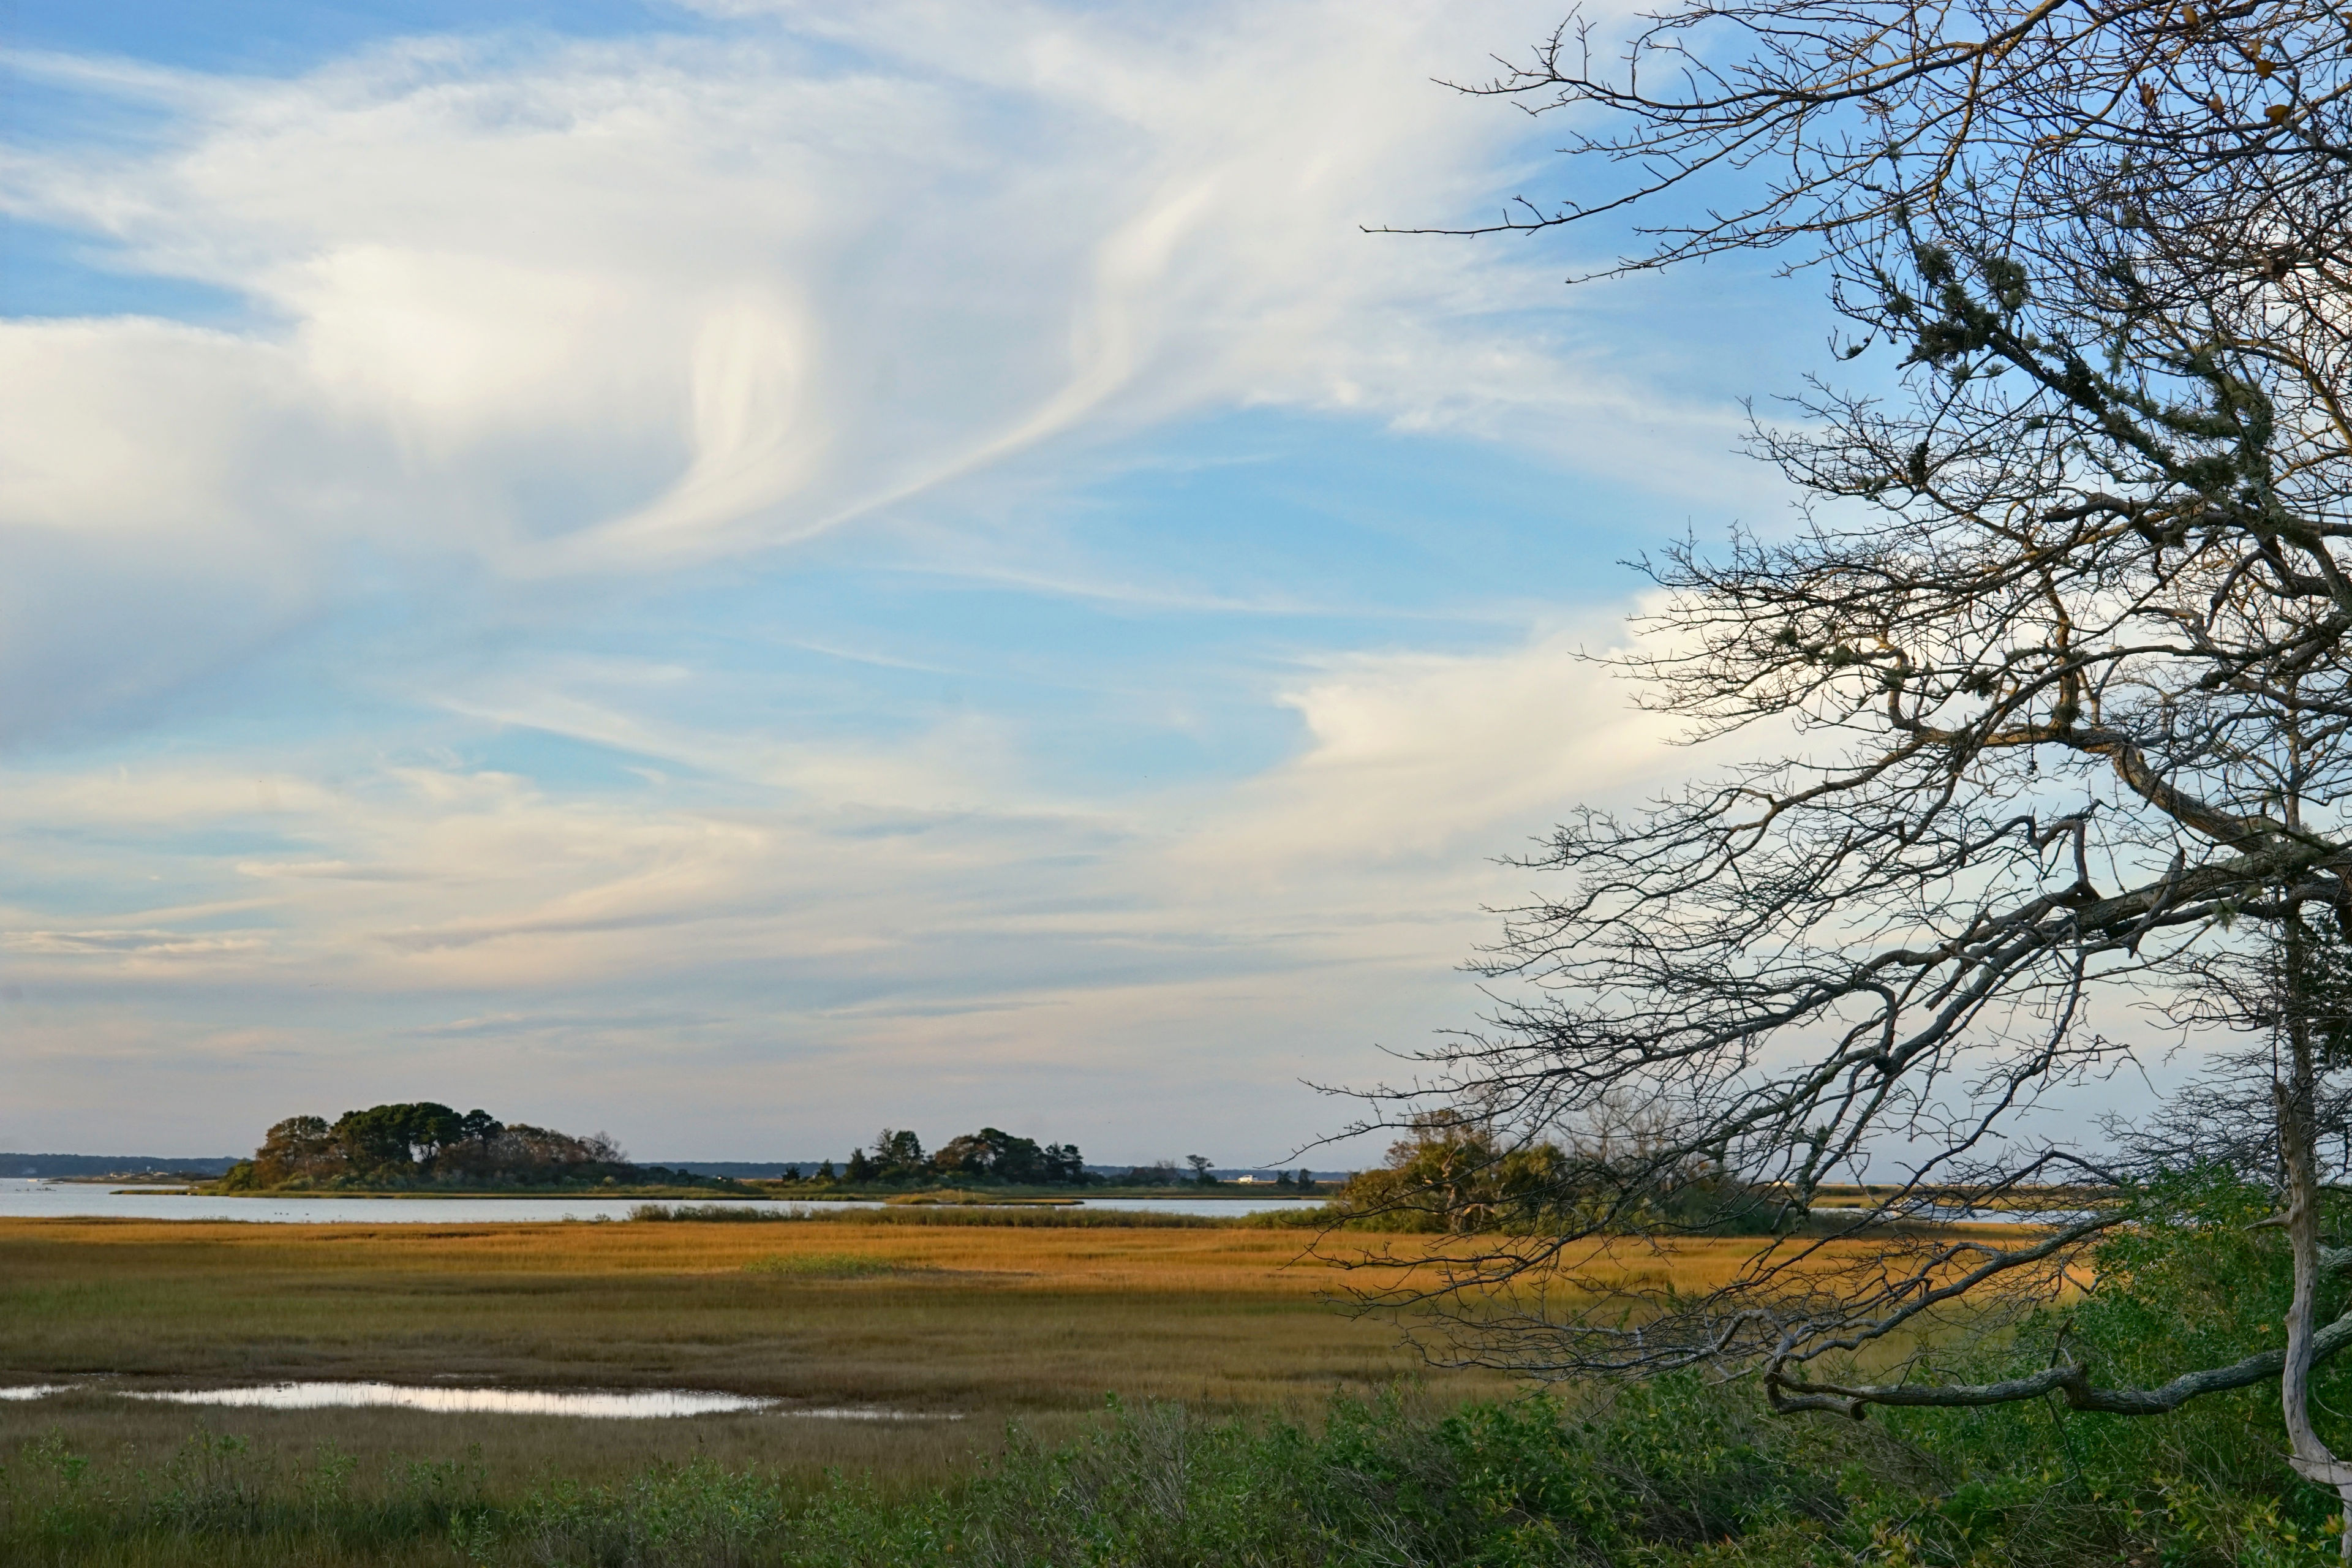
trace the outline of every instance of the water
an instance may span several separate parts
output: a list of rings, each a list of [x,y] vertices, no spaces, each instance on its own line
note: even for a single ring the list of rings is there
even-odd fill
[[[429,1387],[381,1383],[310,1381],[191,1390],[127,1390],[101,1384],[41,1384],[0,1389],[0,1400],[30,1400],[78,1390],[148,1402],[275,1410],[374,1407],[400,1407],[438,1413],[546,1415],[597,1419],[670,1418],[719,1414],[765,1413],[803,1419],[892,1420],[961,1419],[961,1415],[900,1411],[877,1407],[786,1407],[779,1400],[704,1390],[565,1391],[491,1387]]]
[[[1099,1210],[1159,1212],[1207,1216],[1244,1215],[1292,1208],[1324,1206],[1324,1200],[1307,1198],[1105,1198],[1082,1201],[1081,1207]]]
[[[192,1196],[168,1191],[119,1192],[102,1184],[56,1183],[0,1178],[0,1217],[116,1217],[165,1220],[226,1220],[270,1223],[457,1223],[625,1220],[632,1209],[648,1200],[634,1197],[514,1198],[259,1198]],[[1083,1207],[1212,1215],[1236,1215],[1302,1205],[1297,1198],[1207,1199],[1203,1198],[1091,1199]],[[767,1200],[695,1198],[665,1201],[741,1203],[755,1209],[772,1206]],[[823,1208],[884,1206],[877,1201],[821,1205]]]
[[[420,1387],[381,1383],[289,1382],[268,1385],[176,1391],[119,1391],[121,1397],[167,1403],[283,1410],[389,1406],[439,1412],[552,1415],[611,1419],[669,1417],[756,1411],[770,1407],[773,1401],[717,1392],[681,1390],[569,1392],[509,1388]]]

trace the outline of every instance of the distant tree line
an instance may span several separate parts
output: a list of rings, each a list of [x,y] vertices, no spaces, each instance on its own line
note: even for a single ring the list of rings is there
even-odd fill
[[[1135,1166],[1122,1175],[1107,1178],[1121,1186],[1219,1185],[1223,1184],[1213,1172],[1208,1158],[1196,1154],[1185,1157],[1189,1173],[1174,1162],[1163,1160],[1148,1165]],[[1310,1173],[1303,1168],[1296,1172],[1277,1172],[1270,1184],[1278,1189],[1312,1190],[1317,1184]]]
[[[291,1116],[271,1127],[252,1157],[233,1165],[218,1184],[226,1191],[562,1187],[659,1184],[753,1191],[724,1177],[632,1164],[617,1143],[603,1132],[579,1137],[527,1123],[503,1122],[481,1109],[462,1113],[437,1102],[385,1103],[329,1120],[314,1115]],[[913,1186],[945,1183],[1048,1187],[1218,1185],[1210,1160],[1200,1155],[1133,1167],[1122,1174],[1088,1171],[1075,1143],[1044,1143],[985,1125],[928,1152],[915,1131],[887,1129],[838,1169],[829,1159],[809,1173],[788,1166],[783,1180],[791,1184]],[[1312,1190],[1313,1179],[1305,1170],[1277,1176],[1276,1188]]]
[[[271,1126],[253,1157],[232,1167],[221,1183],[228,1190],[446,1186],[457,1187],[623,1184],[656,1180],[673,1184],[727,1186],[723,1181],[631,1164],[618,1144],[604,1132],[579,1137],[523,1122],[502,1122],[479,1108],[465,1113],[435,1102],[391,1103],[346,1112],[332,1122],[314,1114],[291,1117]]]
[[[1169,1160],[1134,1167],[1122,1174],[1087,1171],[1081,1151],[1073,1143],[1041,1143],[992,1127],[982,1127],[980,1131],[957,1136],[928,1153],[918,1133],[908,1130],[885,1128],[869,1147],[855,1152],[838,1171],[829,1159],[805,1177],[793,1166],[786,1179],[870,1184],[909,1184],[950,1181],[1039,1186],[1152,1186],[1219,1184],[1206,1156],[1187,1156],[1188,1172]],[[1275,1186],[1309,1188],[1315,1184],[1304,1170],[1277,1177]]]

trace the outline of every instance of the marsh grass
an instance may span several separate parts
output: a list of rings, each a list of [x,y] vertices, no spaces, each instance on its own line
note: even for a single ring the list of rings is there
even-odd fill
[[[966,1562],[1007,1568],[1373,1568],[1625,1564],[1629,1568],[1818,1568],[1829,1564],[2315,1568],[2332,1559],[2329,1499],[2284,1469],[2274,1394],[2250,1388],[2155,1422],[2074,1414],[2044,1405],[1899,1413],[1866,1423],[1769,1418],[1748,1386],[1680,1378],[1622,1391],[1534,1394],[1472,1374],[1395,1381],[1410,1366],[1378,1326],[1330,1314],[1319,1297],[1339,1272],[1300,1262],[1296,1237],[1260,1228],[667,1225],[298,1227],[30,1221],[0,1226],[1,1373],[30,1381],[107,1370],[129,1384],[323,1375],[483,1378],[550,1386],[674,1384],[965,1413],[964,1422],[831,1423],[766,1413],[631,1423],[356,1409],[189,1413],[111,1398],[97,1386],[0,1409],[0,1563],[76,1568],[287,1568],[364,1563],[509,1568],[756,1568]],[[2138,1383],[2212,1357],[2278,1312],[2275,1237],[2241,1226],[2196,1225],[2108,1261],[2146,1289],[2067,1305],[2070,1342]],[[1721,1238],[1622,1256],[1622,1268],[1702,1288],[1737,1267],[1748,1243]],[[1980,1338],[1931,1355],[1939,1372],[1976,1379],[2042,1348]],[[2321,1391],[2332,1408],[2352,1401],[2352,1370],[2328,1369]],[[1105,1409],[1102,1388],[1144,1391]]]
[[[868,1254],[836,1252],[788,1255],[771,1254],[750,1259],[741,1266],[746,1272],[821,1279],[862,1279],[895,1275],[908,1275],[932,1271],[925,1266]]]
[[[883,1201],[888,1205],[958,1205],[999,1208],[1077,1208],[1085,1200],[1065,1195],[1029,1195],[954,1188],[889,1194]]]
[[[153,1457],[185,1433],[185,1412],[109,1397],[103,1390],[316,1379],[564,1388],[694,1387],[778,1399],[795,1406],[864,1406],[961,1415],[961,1422],[828,1422],[742,1415],[609,1422],[374,1408],[215,1413],[220,1427],[281,1456],[331,1445],[370,1469],[395,1456],[478,1444],[498,1486],[510,1491],[543,1468],[606,1485],[656,1464],[713,1463],[814,1476],[833,1466],[873,1474],[881,1487],[935,1483],[968,1468],[1011,1419],[1049,1443],[1068,1439],[1093,1421],[1107,1391],[1181,1403],[1204,1415],[1312,1412],[1336,1389],[1369,1390],[1414,1371],[1419,1362],[1386,1324],[1349,1320],[1326,1302],[1336,1271],[1301,1264],[1296,1235],[1229,1226],[1003,1226],[929,1223],[282,1226],[27,1220],[0,1224],[0,1383],[89,1383],[90,1388],[33,1402],[0,1402],[0,1452],[52,1428],[81,1453]],[[1432,1375],[1445,1398],[1507,1393],[1501,1376]]]
[[[1332,1310],[1334,1299],[1369,1279],[1307,1252],[1310,1236],[1243,1225],[962,1224],[967,1211],[913,1209],[808,1224],[541,1224],[269,1226],[104,1220],[0,1221],[0,1382],[106,1377],[136,1386],[310,1378],[500,1384],[546,1387],[701,1387],[814,1404],[938,1408],[989,1419],[1090,1411],[1108,1389],[1216,1414],[1317,1406],[1333,1389],[1375,1387],[1422,1366],[1390,1323]],[[1756,1244],[1722,1237],[1624,1256],[1621,1268],[1704,1288],[1729,1276]],[[54,1401],[0,1404],[0,1445],[52,1418]],[[1467,1398],[1509,1390],[1499,1374],[1431,1373],[1432,1385]],[[1444,1238],[1378,1237],[1392,1280]],[[1013,1210],[1010,1215],[1060,1223],[1084,1213]]]
[[[1217,1229],[1248,1226],[1255,1215],[1211,1216],[1130,1210],[1093,1210],[1046,1200],[990,1202],[980,1199],[944,1198],[931,1194],[890,1198],[884,1207],[825,1207],[817,1205],[639,1205],[630,1212],[630,1221],[644,1223],[893,1225],[897,1226],[1085,1229]]]
[[[1015,1428],[988,1461],[949,1485],[892,1490],[843,1471],[809,1479],[698,1457],[601,1480],[548,1473],[501,1489],[478,1452],[365,1461],[326,1447],[291,1458],[201,1425],[158,1465],[87,1455],[52,1432],[22,1446],[0,1479],[0,1539],[22,1560],[60,1564],[416,1563],[639,1568],[967,1562],[1003,1568],[1112,1563],[1160,1568],[1227,1563],[1351,1568],[1405,1563],[1636,1562],[1762,1528],[1833,1521],[1838,1492],[1804,1428],[1765,1430],[1720,1396],[1686,1385],[1583,1409],[1544,1398],[1454,1410],[1413,1389],[1335,1402],[1315,1420],[1204,1420],[1172,1404],[1112,1404],[1082,1433],[1056,1444]],[[1832,1458],[1873,1458],[1879,1435],[1833,1432]]]
[[[505,1488],[475,1453],[366,1461],[326,1448],[288,1459],[202,1426],[158,1464],[88,1454],[52,1434],[18,1447],[0,1472],[0,1558],[66,1568],[274,1568],[356,1563],[520,1568],[818,1568],[969,1562],[985,1568],[1534,1568],[1538,1564],[1681,1568],[1825,1568],[1831,1564],[2042,1568],[2163,1563],[2168,1568],[2315,1568],[2334,1560],[2325,1506],[2283,1487],[2261,1401],[2233,1397],[2173,1426],[2096,1417],[2058,1423],[2038,1407],[1883,1424],[1774,1420],[1746,1389],[1679,1377],[1603,1399],[1555,1394],[1454,1405],[1408,1386],[1335,1401],[1311,1419],[1203,1418],[1169,1403],[1113,1404],[1081,1431],[1052,1443],[1017,1426],[981,1462],[944,1484],[891,1489],[852,1471],[810,1477],[698,1456],[602,1479],[549,1471]]]

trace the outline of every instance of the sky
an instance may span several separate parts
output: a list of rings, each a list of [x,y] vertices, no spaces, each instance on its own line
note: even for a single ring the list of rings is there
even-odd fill
[[[1559,4],[1276,0],[1199,5],[456,0],[7,0],[0,34],[0,1149],[233,1153],[281,1117],[421,1098],[619,1140],[640,1158],[835,1158],[889,1125],[937,1141],[987,1122],[1120,1163],[1203,1153],[1221,1165],[1282,1164],[1353,1114],[1321,1087],[1370,1084],[1483,1005],[1462,965],[1541,879],[1499,862],[1580,802],[1635,803],[1691,770],[1671,727],[1583,655],[1616,647],[1643,584],[1623,562],[1669,536],[1786,517],[1778,479],[1738,454],[1744,408],[1818,367],[1829,323],[1807,288],[1740,265],[1568,288],[1612,236],[1440,239],[1369,228],[1454,226],[1591,188],[1549,122],[1451,89],[1550,30]]]

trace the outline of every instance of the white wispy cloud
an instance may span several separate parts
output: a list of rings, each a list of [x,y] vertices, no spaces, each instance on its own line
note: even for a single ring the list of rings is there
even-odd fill
[[[1487,441],[1577,474],[1719,492],[1735,409],[1658,394],[1598,297],[1563,301],[1559,256],[1361,234],[1360,225],[1450,219],[1507,192],[1524,123],[1429,84],[1551,24],[1549,4],[1069,7],[709,4],[727,37],[405,40],[289,79],[238,79],[56,56],[15,62],[54,87],[138,100],[154,118],[137,137],[15,148],[0,201],[15,216],[110,239],[126,268],[218,285],[247,302],[242,321],[0,321],[0,852],[8,856],[0,1030],[24,1101],[81,1115],[75,1059],[144,1062],[173,1107],[443,1092],[434,1075],[557,1101],[525,1113],[598,1124],[617,1099],[677,1137],[716,1121],[735,1142],[891,1098],[910,1117],[1034,1107],[1066,1134],[1153,1154],[1171,1118],[1229,1124],[1234,1157],[1265,1158],[1316,1113],[1297,1078],[1346,1079],[1368,1042],[1462,1020],[1456,963],[1524,879],[1490,862],[1574,798],[1634,793],[1687,765],[1577,647],[1617,637],[1607,616],[1471,652],[1299,653],[1251,695],[1293,719],[1290,752],[1241,781],[1084,785],[1002,714],[928,715],[858,741],[712,711],[694,662],[584,654],[534,644],[531,623],[725,562],[773,560],[858,528],[897,529],[900,566],[1157,613],[1301,615],[1314,592],[1220,593],[960,531],[957,497],[1014,515],[1064,468],[1141,432],[1212,412],[1272,407]],[[339,615],[365,576],[428,608],[396,668],[354,657],[345,689],[401,709],[399,734],[337,734],[321,712],[262,736],[89,757],[85,742],[153,730],[174,692]],[[629,755],[628,786],[576,787],[441,752],[446,737],[530,731]],[[885,647],[853,657],[908,672],[953,667]],[[837,645],[780,622],[780,644]]]
[[[1576,330],[1550,261],[1507,248],[1363,235],[1361,224],[1451,216],[1496,179],[1521,125],[1425,80],[1534,26],[1540,7],[1499,5],[1480,22],[1401,3],[1213,7],[1175,26],[1151,10],[782,8],[773,34],[543,45],[410,40],[288,80],[234,80],[42,58],[19,66],[86,90],[134,92],[172,110],[146,140],[18,149],[2,200],[15,215],[112,238],[130,267],[217,284],[251,301],[251,324],[231,331],[142,319],[0,322],[0,531],[35,573],[12,574],[0,684],[48,694],[0,710],[0,744],[205,671],[332,602],[348,548],[464,562],[501,580],[636,572],[787,544],[936,492],[1044,443],[1097,443],[1199,409],[1277,404],[1510,438],[1610,472],[1690,475],[1690,452],[1726,446],[1729,410],[1662,400]],[[135,635],[161,613],[169,638]]]
[[[34,992],[113,984],[115,1005],[133,1006],[166,959],[176,1006],[194,985],[223,1005],[272,1016],[324,978],[343,996],[403,999],[423,1038],[526,1037],[596,1069],[580,1084],[605,1086],[630,1059],[658,1078],[682,1036],[744,1071],[765,1071],[761,1038],[853,1100],[888,1090],[913,1110],[952,1116],[977,1076],[1082,1067],[1139,1085],[1163,1073],[1154,1050],[1182,1041],[1195,1076],[1179,1099],[1223,1102],[1234,1083],[1274,1073],[1265,1121],[1294,1125],[1309,1114],[1297,1077],[1346,1078],[1371,1040],[1459,1020],[1466,997],[1451,966],[1491,930],[1480,904],[1517,901],[1528,878],[1484,858],[1540,827],[1561,799],[1628,800],[1683,766],[1617,681],[1576,656],[1580,640],[1612,635],[1605,619],[1489,656],[1391,656],[1329,662],[1286,689],[1308,739],[1297,756],[1236,788],[1202,784],[1090,803],[1054,788],[1049,762],[982,790],[927,737],[904,748],[811,749],[781,795],[755,770],[612,796],[562,797],[512,774],[400,766],[352,780],[278,780],[263,814],[252,784],[204,768],[46,777],[0,796],[0,847],[65,834],[100,845],[143,841],[174,880],[241,895],[184,914],[71,931],[0,908],[0,952]],[[1083,1112],[1104,1135],[1133,1140],[1146,1125],[1122,1090]],[[375,1039],[326,1033],[310,1047],[315,1066],[373,1060]],[[714,733],[679,746],[700,758],[762,762],[754,739]],[[265,824],[287,852],[264,858],[212,847]],[[557,1009],[481,1007],[495,997],[571,998]],[[1036,1099],[1069,1118],[1076,1079]],[[707,1021],[682,1027],[675,1007],[691,997]]]

